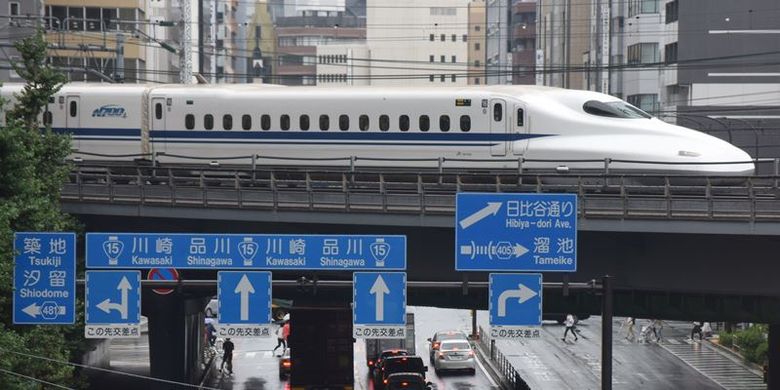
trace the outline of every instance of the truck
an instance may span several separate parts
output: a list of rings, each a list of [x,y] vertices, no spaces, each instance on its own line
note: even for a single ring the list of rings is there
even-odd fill
[[[316,307],[312,306],[300,307],[293,306],[290,312],[290,335],[288,339],[289,353],[289,384],[292,389],[354,389],[354,368],[352,324],[352,310],[348,307],[335,306],[331,307]],[[317,306],[326,306],[324,303]]]
[[[404,339],[365,339],[366,351],[366,363],[370,370],[373,370],[380,355],[383,351],[393,349],[402,349],[407,351],[409,355],[416,355],[415,342],[415,338],[414,313],[406,313],[406,331]]]

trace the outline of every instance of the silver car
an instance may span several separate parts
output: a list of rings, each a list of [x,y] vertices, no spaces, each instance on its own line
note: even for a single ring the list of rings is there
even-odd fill
[[[467,340],[442,340],[439,350],[435,353],[434,364],[435,371],[437,375],[446,370],[465,370],[471,375],[475,375],[476,361],[475,353]]]

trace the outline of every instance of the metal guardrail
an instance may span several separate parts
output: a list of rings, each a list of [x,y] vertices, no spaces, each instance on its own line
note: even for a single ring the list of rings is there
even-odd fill
[[[495,344],[495,340],[491,339],[489,332],[485,332],[481,326],[479,326],[479,336],[476,341],[482,350],[488,352],[488,356],[493,366],[498,372],[506,383],[507,387],[512,390],[531,390],[528,385]]]
[[[737,220],[741,221],[780,220],[780,176],[722,177],[644,175],[573,175],[549,173],[521,174],[512,171],[469,173],[349,170],[330,170],[277,168],[148,167],[133,165],[79,165],[74,167],[61,195],[63,200],[78,202],[293,211],[304,210],[409,214],[454,214],[456,192],[499,192],[578,193],[580,218]]]

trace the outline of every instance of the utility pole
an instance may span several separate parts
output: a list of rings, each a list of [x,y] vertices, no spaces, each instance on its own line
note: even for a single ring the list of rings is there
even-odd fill
[[[182,33],[179,53],[180,57],[180,83],[185,84],[190,84],[192,81],[192,32],[191,5],[190,0],[181,0],[182,8]]]
[[[124,81],[125,76],[124,71],[124,46],[125,38],[124,34],[120,32],[121,33],[117,33],[116,40],[115,56],[114,75],[114,80],[119,83],[125,82]]]

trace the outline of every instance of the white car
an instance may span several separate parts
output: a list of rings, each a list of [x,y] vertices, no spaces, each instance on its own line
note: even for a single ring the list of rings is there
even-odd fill
[[[476,367],[476,359],[475,354],[469,342],[465,340],[443,340],[435,354],[434,362],[433,362],[436,374],[439,375],[443,371],[465,370],[471,375],[475,375]]]

